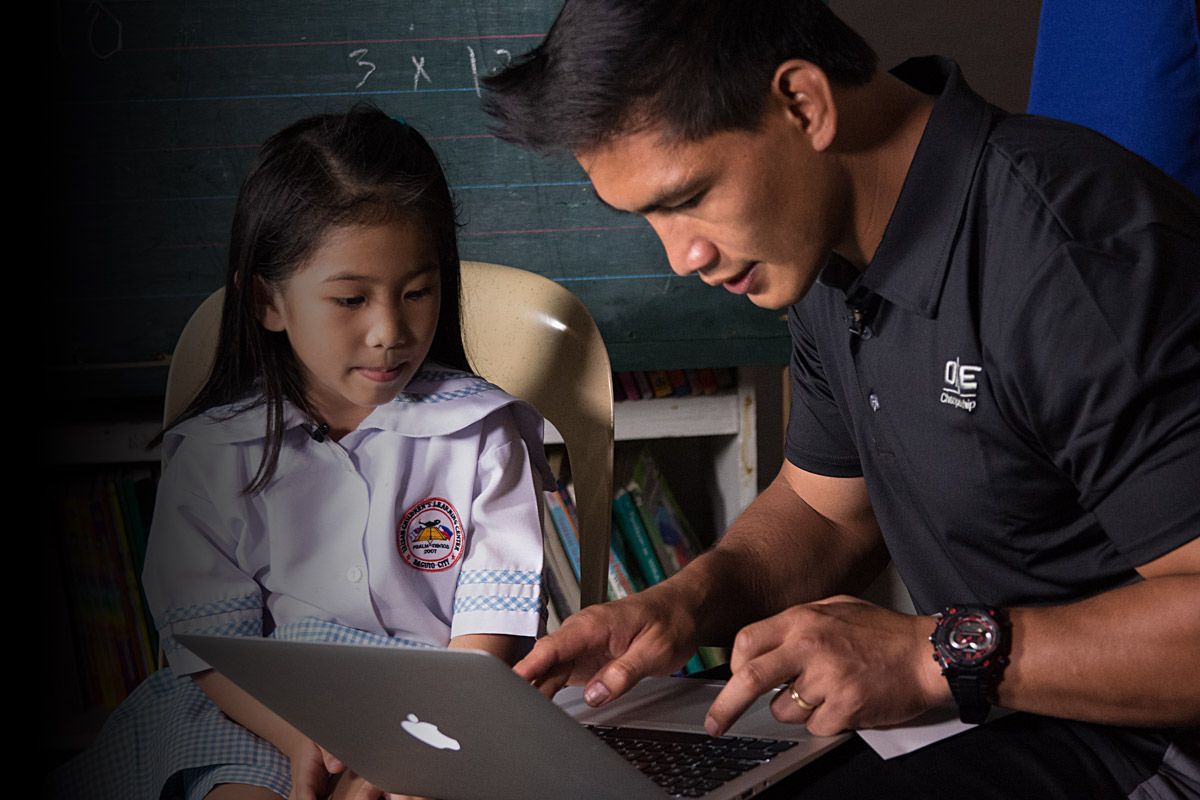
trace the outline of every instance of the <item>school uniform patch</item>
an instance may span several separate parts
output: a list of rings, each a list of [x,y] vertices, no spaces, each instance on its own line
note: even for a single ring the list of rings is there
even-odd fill
[[[398,549],[405,562],[416,569],[424,571],[443,571],[453,566],[461,557],[464,547],[464,533],[458,513],[446,499],[430,497],[412,506],[404,514],[397,532]]]

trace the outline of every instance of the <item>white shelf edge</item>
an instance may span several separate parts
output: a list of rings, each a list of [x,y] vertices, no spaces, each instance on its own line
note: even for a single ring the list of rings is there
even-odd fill
[[[740,397],[734,391],[705,396],[687,396],[616,402],[614,406],[614,441],[630,441],[651,439],[735,435],[741,430]],[[544,438],[546,444],[558,445],[563,443],[561,435],[547,420]]]

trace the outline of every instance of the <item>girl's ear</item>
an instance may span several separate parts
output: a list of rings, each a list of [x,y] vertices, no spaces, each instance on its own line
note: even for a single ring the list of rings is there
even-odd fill
[[[259,277],[255,275],[253,282],[254,300],[257,318],[265,329],[275,332],[282,332],[286,330],[286,316],[283,310],[281,295]]]

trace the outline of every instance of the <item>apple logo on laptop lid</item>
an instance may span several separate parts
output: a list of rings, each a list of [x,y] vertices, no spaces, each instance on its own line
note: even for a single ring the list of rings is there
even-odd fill
[[[423,743],[438,749],[460,750],[460,745],[458,741],[442,733],[435,724],[420,721],[414,714],[408,714],[406,720],[401,723],[401,727],[409,734]]]

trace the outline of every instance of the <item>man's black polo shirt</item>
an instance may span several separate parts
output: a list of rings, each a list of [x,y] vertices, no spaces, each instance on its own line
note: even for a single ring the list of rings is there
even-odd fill
[[[816,285],[791,311],[793,400],[786,457],[801,469],[832,476],[864,475],[888,548],[922,613],[953,602],[976,601],[1012,606],[1054,603],[1087,596],[1137,579],[1133,569],[1200,535],[1200,201],[1146,162],[1096,134],[1072,125],[1005,113],[985,103],[967,87],[953,62],[931,58],[911,60],[894,71],[897,77],[938,98],[879,249],[862,276],[834,255]]]

